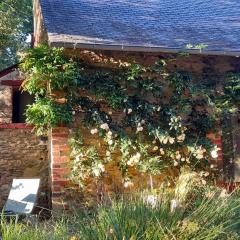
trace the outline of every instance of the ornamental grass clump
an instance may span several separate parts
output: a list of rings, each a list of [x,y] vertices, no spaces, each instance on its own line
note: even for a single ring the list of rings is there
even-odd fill
[[[28,224],[20,223],[16,225],[12,222],[8,223],[5,221],[1,221],[1,229],[3,240],[27,240],[31,239],[38,240],[120,240],[197,240],[227,240],[240,239],[240,202],[239,193],[235,192],[229,195],[225,191],[219,190],[206,190],[205,186],[205,190],[201,189],[190,192],[184,202],[180,200],[177,205],[172,205],[173,201],[176,196],[175,191],[162,190],[158,195],[151,193],[144,193],[127,196],[123,196],[99,205],[91,212],[87,211],[84,212],[66,215],[57,220],[52,219],[45,222],[40,222],[36,224]],[[154,201],[149,201],[151,196],[155,196]]]
[[[159,201],[153,206],[145,201],[143,197],[137,197],[129,199],[123,199],[119,201],[112,201],[111,206],[107,205],[99,206],[94,216],[81,218],[82,224],[80,224],[80,239],[117,239],[121,240],[126,239],[140,239],[187,240],[194,239],[198,240],[202,239],[206,240],[221,239],[240,239],[239,222],[240,201],[234,194],[230,196],[224,196],[218,190],[207,194],[201,197],[197,195],[195,200],[191,199],[182,206],[178,206],[174,209],[172,209],[170,196],[159,196]]]

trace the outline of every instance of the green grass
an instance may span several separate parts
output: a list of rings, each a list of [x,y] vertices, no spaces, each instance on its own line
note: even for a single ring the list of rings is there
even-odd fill
[[[203,192],[199,193],[190,194],[183,206],[178,208],[171,212],[170,206],[171,194],[160,194],[158,203],[154,206],[147,203],[143,195],[137,195],[116,200],[112,200],[106,204],[98,205],[95,210],[85,213],[83,212],[67,215],[55,220],[43,221],[33,225],[29,225],[22,223],[16,225],[12,222],[1,221],[1,227],[2,235],[4,240],[73,240],[136,240],[140,239],[147,240],[176,240],[226,240],[240,239],[240,201],[239,194],[235,193],[227,197],[220,197],[220,192],[217,191],[206,197]]]

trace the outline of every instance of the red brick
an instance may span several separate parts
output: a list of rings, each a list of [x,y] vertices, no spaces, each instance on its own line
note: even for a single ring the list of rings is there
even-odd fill
[[[61,146],[62,144],[62,146],[67,145],[68,139],[62,138],[58,138],[56,139],[52,139],[52,144],[55,145]]]
[[[61,191],[61,187],[59,186],[53,186],[52,188],[52,192],[60,192]]]
[[[58,174],[52,173],[52,178],[53,182],[65,180]]]
[[[55,135],[54,133],[52,137],[53,139],[54,140],[60,138],[68,138],[69,136],[69,134],[67,133],[55,133]]]
[[[62,165],[58,164],[53,163],[52,166],[52,168],[60,168],[61,166]]]
[[[60,156],[70,156],[70,150],[63,150],[62,152],[62,150],[58,153],[60,153]]]
[[[70,173],[70,169],[68,168],[55,168],[57,169],[52,169],[53,173],[56,174],[69,174]]]
[[[215,140],[211,141],[215,144],[220,145],[222,145],[222,140],[220,139]]]
[[[69,184],[69,180],[53,180],[52,183],[53,186],[63,186],[64,187],[68,185]]]
[[[59,147],[61,151],[70,151],[70,147],[68,145],[64,145]]]
[[[66,156],[62,156],[58,157],[54,157],[53,160],[54,163],[66,163],[70,161],[70,158]]]
[[[69,129],[67,128],[61,127],[56,128],[52,129],[52,133],[53,137],[56,133],[69,133]]]

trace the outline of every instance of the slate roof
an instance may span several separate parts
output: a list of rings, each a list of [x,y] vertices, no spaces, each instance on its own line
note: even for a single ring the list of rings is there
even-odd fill
[[[55,46],[76,47],[92,47],[106,49],[113,47],[125,49],[141,49],[157,51],[163,49],[167,51],[181,49],[185,48],[187,44],[198,44],[203,43],[209,45],[204,51],[220,52],[223,54],[236,54],[240,53],[240,0],[41,0],[41,7],[44,20],[48,33],[50,44]]]

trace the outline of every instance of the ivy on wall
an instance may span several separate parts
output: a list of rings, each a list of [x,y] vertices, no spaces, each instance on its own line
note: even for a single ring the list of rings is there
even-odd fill
[[[167,70],[168,60],[161,59],[152,66],[142,66],[133,62],[120,64],[117,69],[93,69],[65,57],[62,49],[41,46],[29,51],[23,59],[22,68],[26,75],[26,79],[23,84],[23,90],[35,95],[36,99],[35,103],[29,106],[26,112],[28,124],[34,124],[38,135],[45,134],[49,128],[55,127],[61,123],[70,124],[77,113],[84,115],[82,126],[88,129],[90,134],[99,136],[105,143],[105,156],[100,155],[96,146],[88,147],[84,145],[84,140],[79,129],[71,140],[73,164],[72,169],[72,179],[82,185],[88,177],[100,177],[105,171],[105,165],[114,160],[114,154],[118,153],[121,157],[118,164],[123,176],[124,186],[127,187],[132,185],[129,169],[133,168],[137,171],[156,176],[169,167],[179,170],[182,166],[187,166],[196,171],[202,176],[203,183],[215,175],[216,169],[210,160],[217,157],[217,147],[205,136],[216,127],[221,112],[227,109],[234,111],[239,103],[239,89],[240,78],[238,74],[228,74],[220,91],[215,88],[208,88],[202,84],[194,84],[189,73],[178,69],[171,71]],[[114,110],[122,113],[121,121],[115,121],[113,115]]]

